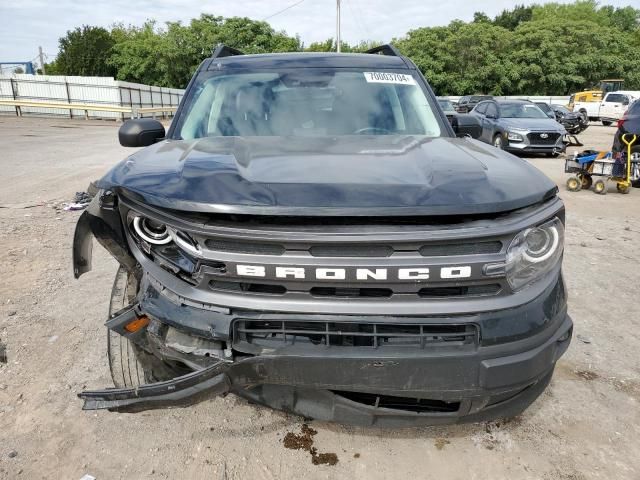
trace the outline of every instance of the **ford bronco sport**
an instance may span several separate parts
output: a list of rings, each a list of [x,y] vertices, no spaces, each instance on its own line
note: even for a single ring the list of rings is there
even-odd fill
[[[107,327],[108,357],[115,388],[80,393],[85,409],[128,411],[187,405],[212,396],[234,393],[255,403],[313,418],[364,425],[403,426],[477,421],[517,415],[539,396],[549,382],[556,362],[568,347],[572,332],[561,268],[564,232],[564,207],[554,183],[525,161],[470,137],[480,135],[478,120],[462,114],[450,126],[429,85],[413,63],[388,44],[363,54],[302,53],[247,55],[222,45],[200,65],[168,130],[152,118],[125,121],[118,135],[124,146],[146,146],[112,168],[97,184],[98,193],[75,227],[73,259],[76,278],[91,269],[92,236],[121,264],[114,281]]]

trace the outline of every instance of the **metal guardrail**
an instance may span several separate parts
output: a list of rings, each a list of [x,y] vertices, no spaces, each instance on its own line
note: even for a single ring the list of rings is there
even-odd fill
[[[41,108],[63,109],[66,110],[83,110],[85,113],[85,119],[89,118],[88,111],[101,111],[133,114],[133,110],[129,107],[124,107],[113,105],[78,103],[54,102],[44,102],[24,100],[8,100],[0,99],[0,105],[5,106],[11,106],[15,107],[17,116],[22,116],[22,107]]]
[[[142,114],[149,113],[153,114],[154,119],[156,113],[163,113],[163,117],[165,113],[176,113],[178,106],[166,106],[164,107],[152,107],[134,108],[134,113],[136,118],[140,118]]]
[[[85,112],[85,118],[89,119],[89,111],[95,111],[114,112],[124,114],[129,114],[131,118],[139,118],[145,114],[153,114],[154,119],[156,113],[162,113],[164,118],[164,113],[175,113],[178,106],[146,107],[139,108],[133,107],[124,107],[116,105],[95,104],[83,103],[51,102],[47,102],[24,100],[10,100],[0,99],[0,106],[11,106],[15,107],[17,116],[22,117],[22,107],[59,109],[70,110],[81,110]]]

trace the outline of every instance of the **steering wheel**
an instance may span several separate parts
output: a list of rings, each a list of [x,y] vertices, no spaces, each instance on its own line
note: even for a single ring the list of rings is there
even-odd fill
[[[373,134],[387,134],[391,133],[391,131],[387,129],[378,127],[366,127],[357,130],[352,134],[356,135],[360,135],[368,133]]]

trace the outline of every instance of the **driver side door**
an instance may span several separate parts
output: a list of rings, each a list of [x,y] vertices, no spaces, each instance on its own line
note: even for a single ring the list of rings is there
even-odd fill
[[[496,132],[496,125],[498,117],[498,110],[495,104],[491,102],[488,102],[486,108],[485,115],[484,115],[482,124],[483,132],[483,139],[488,143],[492,143]]]

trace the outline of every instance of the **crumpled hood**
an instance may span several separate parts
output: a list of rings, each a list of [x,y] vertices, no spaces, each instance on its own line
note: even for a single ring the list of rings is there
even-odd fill
[[[525,207],[553,196],[556,190],[555,184],[524,160],[474,140],[453,138],[427,138],[419,136],[347,136],[343,137],[212,137],[187,141],[165,140],[135,153],[117,165],[99,181],[100,188],[114,189],[149,204],[176,210],[277,215],[439,215],[493,213]]]

